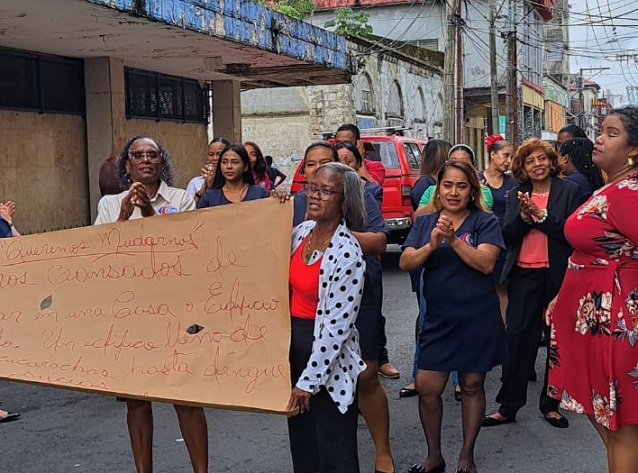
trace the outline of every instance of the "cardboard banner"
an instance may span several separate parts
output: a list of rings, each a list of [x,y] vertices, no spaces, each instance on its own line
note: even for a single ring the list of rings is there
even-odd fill
[[[205,406],[284,413],[291,389],[288,355],[290,336],[288,277],[292,215],[291,203],[281,205],[273,199],[264,199],[247,203],[49,233],[0,240],[0,378],[101,393]]]

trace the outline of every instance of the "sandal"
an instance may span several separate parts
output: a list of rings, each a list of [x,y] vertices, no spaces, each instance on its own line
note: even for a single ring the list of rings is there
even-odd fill
[[[17,420],[20,418],[20,413],[10,413],[6,411],[0,409],[0,423],[5,422],[7,422]]]
[[[446,464],[443,459],[438,465],[433,468],[429,470],[425,470],[425,467],[421,464],[416,464],[412,465],[408,471],[408,473],[443,473],[446,468]]]

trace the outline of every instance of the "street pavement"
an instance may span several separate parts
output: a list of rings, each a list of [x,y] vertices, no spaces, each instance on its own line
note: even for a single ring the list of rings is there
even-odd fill
[[[4,409],[22,412],[22,418],[15,422],[0,424],[0,473],[115,473],[134,472],[127,435],[125,405],[109,397],[19,383],[0,381],[0,399]],[[567,413],[571,426],[567,429],[555,429],[544,421],[537,407],[539,393],[542,385],[540,380],[529,385],[529,403],[519,412],[516,423],[482,429],[476,449],[476,462],[479,473],[600,473],[606,471],[604,447],[585,417]],[[397,472],[406,472],[411,464],[422,461],[426,452],[425,442],[417,412],[417,398],[400,399],[397,392],[409,380],[414,346],[413,334],[417,308],[407,275],[398,270],[398,252],[395,246],[384,259],[384,312],[387,319],[388,346],[391,358],[403,375],[400,380],[382,380],[389,398],[391,419],[391,440]],[[211,472],[256,473],[292,471],[285,418],[280,416],[208,409]],[[154,407],[155,421],[154,454],[156,473],[191,472],[190,464],[172,406],[156,403]],[[443,448],[449,471],[453,473],[461,443],[460,403],[453,400],[451,381],[444,396]],[[359,433],[361,473],[372,473],[374,469],[374,449],[364,421],[360,416]],[[494,399],[499,386],[500,368],[488,374],[486,385],[488,412],[495,407]],[[538,351],[537,372],[541,374],[544,361],[543,349]]]

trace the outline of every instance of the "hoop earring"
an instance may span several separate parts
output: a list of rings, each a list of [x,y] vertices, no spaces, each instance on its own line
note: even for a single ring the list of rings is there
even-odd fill
[[[550,168],[550,174],[555,174],[556,172],[556,167],[552,166]]]
[[[633,167],[635,164],[635,156],[631,155],[630,155],[627,160],[627,165],[631,167]]]

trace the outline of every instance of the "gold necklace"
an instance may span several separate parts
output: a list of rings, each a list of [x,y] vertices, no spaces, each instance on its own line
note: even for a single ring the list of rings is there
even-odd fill
[[[307,262],[310,258],[310,257],[315,251],[319,251],[324,252],[333,236],[334,231],[327,237],[322,240],[313,248],[313,242],[312,238],[314,234],[314,231],[311,231],[306,242],[304,249],[304,260]]]

